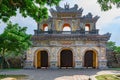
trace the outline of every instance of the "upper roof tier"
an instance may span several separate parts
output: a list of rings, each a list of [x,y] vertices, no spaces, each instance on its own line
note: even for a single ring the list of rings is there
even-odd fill
[[[77,4],[73,5],[75,6],[70,8],[69,6],[70,5],[66,3],[64,6],[64,8],[60,7],[61,6],[56,6],[56,9],[51,8],[50,11],[53,19],[54,18],[62,18],[62,17],[66,18],[70,17],[68,18],[72,17],[70,18],[80,18],[81,20],[81,22],[96,22],[99,18],[99,16],[96,16],[92,17],[94,16],[90,13],[89,13],[86,15],[82,16],[83,9],[82,8],[78,8],[78,5]]]
[[[66,3],[64,6],[64,8],[60,7],[61,6],[56,6],[56,10],[55,11],[52,7],[50,10],[51,14],[53,15],[55,13],[69,13],[67,12],[71,13],[75,13],[82,14],[83,10],[84,9],[80,8],[78,10],[78,5],[77,4],[73,5],[75,6],[71,8],[70,9],[69,4]]]

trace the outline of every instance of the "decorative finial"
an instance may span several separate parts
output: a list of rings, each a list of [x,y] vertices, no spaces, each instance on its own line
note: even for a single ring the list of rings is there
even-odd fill
[[[69,9],[69,4],[67,4],[67,1],[65,5],[64,4],[65,9]]]

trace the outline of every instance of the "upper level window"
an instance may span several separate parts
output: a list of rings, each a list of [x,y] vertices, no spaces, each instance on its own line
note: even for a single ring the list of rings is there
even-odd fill
[[[43,31],[48,31],[48,24],[43,24]]]
[[[70,25],[66,23],[66,24],[63,25],[63,31],[71,31],[71,29]]]
[[[86,24],[85,27],[85,31],[90,31],[90,24]]]
[[[71,28],[68,26],[67,26],[63,28],[63,31],[71,31]]]
[[[47,25],[44,29],[44,31],[48,31],[48,27]]]
[[[67,24],[67,23],[63,25],[63,34],[71,34],[71,29],[70,24]]]

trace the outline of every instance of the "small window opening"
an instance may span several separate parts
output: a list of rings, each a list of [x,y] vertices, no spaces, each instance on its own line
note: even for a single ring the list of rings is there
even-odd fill
[[[43,24],[43,31],[48,31],[48,24]]]
[[[69,24],[64,24],[63,27],[63,31],[71,31],[71,28]]]
[[[90,24],[86,24],[85,27],[85,31],[90,31]]]

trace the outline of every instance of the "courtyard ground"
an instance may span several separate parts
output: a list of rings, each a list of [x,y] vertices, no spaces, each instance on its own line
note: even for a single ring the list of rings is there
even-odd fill
[[[13,74],[15,75],[20,74],[29,75],[30,77],[30,79],[28,80],[88,80],[89,78],[89,76],[92,80],[96,80],[95,79],[94,77],[97,75],[106,74],[120,74],[120,71],[118,70],[107,70],[93,69],[31,69],[33,70],[27,69],[21,69],[19,70],[0,70],[0,74]]]

